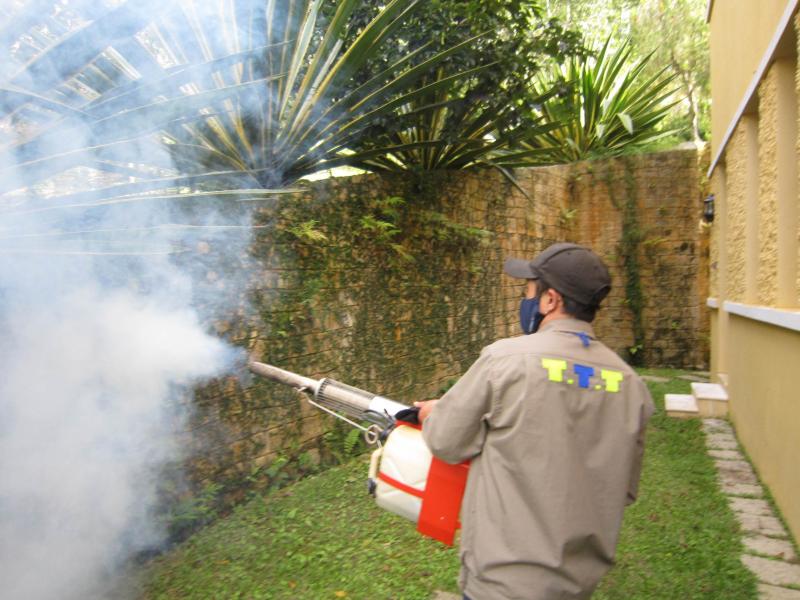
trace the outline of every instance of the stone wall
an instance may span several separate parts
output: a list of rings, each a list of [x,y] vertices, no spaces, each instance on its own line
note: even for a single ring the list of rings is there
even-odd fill
[[[610,264],[614,288],[595,324],[599,336],[623,356],[651,366],[705,367],[707,363],[707,325],[703,304],[707,295],[707,243],[697,226],[701,208],[698,155],[693,151],[676,151],[634,158],[516,171],[516,185],[497,170],[427,174],[423,177],[366,175],[313,182],[302,196],[278,198],[273,207],[260,211],[258,233],[252,248],[252,296],[236,317],[217,326],[256,358],[314,377],[327,376],[405,402],[437,396],[465,371],[485,344],[519,332],[517,308],[523,284],[502,274],[502,261],[506,256],[531,257],[555,241],[571,240],[591,246]],[[242,490],[241,481],[277,481],[325,458],[350,451],[354,442],[351,432],[300,400],[292,391],[266,381],[231,378],[200,391],[192,437],[195,444],[194,481],[222,483],[229,491]]]
[[[708,292],[708,263],[709,249],[707,231],[700,226],[703,199],[702,170],[707,161],[693,151],[674,151],[580,164],[572,168],[569,207],[574,213],[570,236],[573,241],[590,246],[605,259],[612,273],[613,289],[595,324],[597,335],[631,363],[649,366],[698,368],[707,366],[708,354],[708,317],[705,305]]]

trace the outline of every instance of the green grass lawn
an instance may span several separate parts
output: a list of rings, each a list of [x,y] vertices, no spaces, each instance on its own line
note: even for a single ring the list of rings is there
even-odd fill
[[[154,560],[138,576],[143,598],[274,599],[393,599],[400,600],[429,599],[435,590],[457,591],[458,551],[417,535],[413,524],[377,508],[366,492],[367,456],[242,505],[230,515],[199,532],[175,550]],[[649,384],[658,409],[649,426],[646,457],[638,502],[627,510],[617,555],[617,565],[606,577],[593,598],[608,600],[656,599],[671,600],[700,599],[740,600],[757,598],[755,579],[739,562],[741,547],[737,524],[717,486],[713,464],[706,454],[699,422],[668,419],[663,412],[663,393],[689,393],[689,383],[675,378],[681,371],[647,370],[643,372],[672,378],[669,383]]]

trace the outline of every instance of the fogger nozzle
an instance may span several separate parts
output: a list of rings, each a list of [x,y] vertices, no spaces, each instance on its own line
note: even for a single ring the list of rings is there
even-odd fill
[[[353,417],[383,424],[394,421],[395,414],[401,410],[408,409],[406,405],[352,386],[327,378],[316,380],[268,364],[257,362],[250,362],[249,367],[252,372],[271,380],[310,394],[315,402],[327,409]]]
[[[257,362],[250,362],[248,366],[252,372],[263,377],[294,388],[300,391],[306,391],[310,393],[315,394],[320,381],[303,376],[268,364]]]

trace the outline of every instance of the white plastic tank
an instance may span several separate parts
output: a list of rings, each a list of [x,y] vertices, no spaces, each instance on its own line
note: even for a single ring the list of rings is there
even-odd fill
[[[422,496],[425,490],[432,459],[432,455],[422,437],[421,430],[411,426],[399,425],[388,437],[382,451],[380,466],[375,493],[376,501],[379,506],[414,522],[418,520],[422,504]]]

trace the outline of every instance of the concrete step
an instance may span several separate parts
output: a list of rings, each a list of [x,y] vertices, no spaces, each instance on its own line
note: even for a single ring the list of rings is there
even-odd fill
[[[715,417],[725,417],[728,413],[728,396],[726,390],[721,384],[711,383],[691,382],[692,393],[696,400],[700,416],[704,418]]]
[[[668,416],[679,418],[690,418],[699,416],[699,412],[698,405],[694,396],[690,394],[665,394],[665,409]]]

